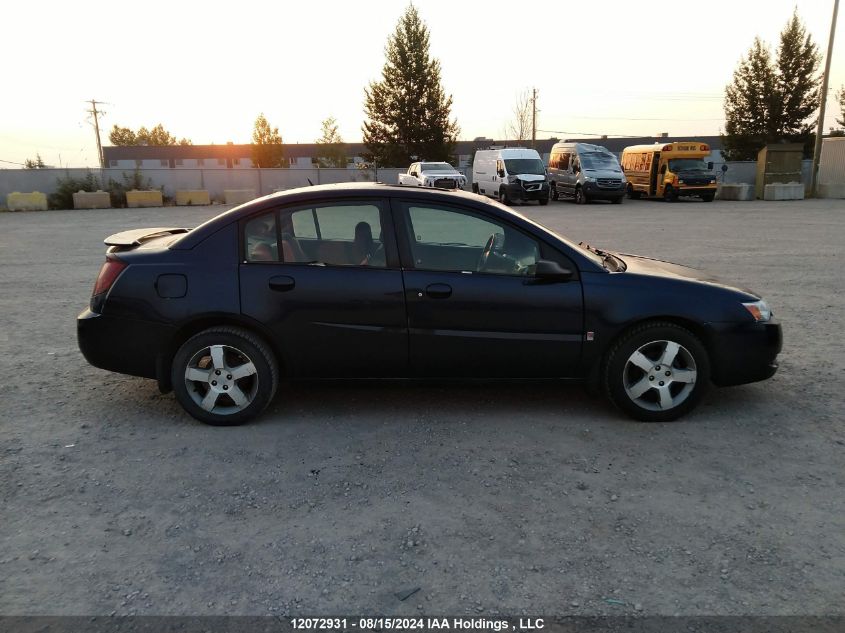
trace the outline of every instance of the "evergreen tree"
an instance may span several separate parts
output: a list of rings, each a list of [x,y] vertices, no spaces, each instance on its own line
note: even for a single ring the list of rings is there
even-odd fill
[[[803,142],[809,150],[812,141],[813,115],[818,108],[820,77],[816,74],[821,59],[817,47],[801,22],[796,11],[780,35],[780,42],[774,60],[768,46],[757,38],[734,72],[732,84],[726,85],[724,107],[726,121],[722,152],[728,160],[755,160],[758,151],[768,144],[782,141]]]
[[[329,117],[322,122],[322,136],[315,142],[318,144],[317,155],[317,161],[320,167],[325,168],[345,168],[347,164],[346,150],[346,146],[338,131],[338,126],[335,117]]]
[[[285,163],[282,143],[282,139],[277,127],[272,129],[264,114],[260,113],[255,122],[252,138],[252,162],[254,167],[263,168],[276,168],[289,166]]]
[[[24,165],[25,169],[44,169],[48,167],[44,162],[39,153],[37,153],[35,160],[30,159],[26,159]]]
[[[441,68],[439,60],[430,58],[428,29],[421,19],[415,7],[411,4],[400,19],[393,35],[389,37],[385,52],[386,61],[383,67],[381,81],[371,82],[365,92],[365,110],[367,118],[362,128],[364,140],[368,150],[367,158],[387,167],[403,167],[416,160],[449,160],[459,130],[455,121],[450,120],[452,97],[446,95],[441,84]]]

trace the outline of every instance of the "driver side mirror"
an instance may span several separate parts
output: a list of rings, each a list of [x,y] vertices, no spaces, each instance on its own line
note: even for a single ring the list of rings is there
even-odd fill
[[[503,177],[505,176],[505,172],[504,169],[499,169],[497,172],[497,173],[499,177]]]
[[[714,166],[714,162],[711,161],[707,163],[707,166],[708,170],[713,170]]]
[[[562,266],[557,262],[549,260],[545,260],[541,259],[536,262],[534,276],[538,279],[553,281],[567,281],[573,278],[573,272],[569,269]]]

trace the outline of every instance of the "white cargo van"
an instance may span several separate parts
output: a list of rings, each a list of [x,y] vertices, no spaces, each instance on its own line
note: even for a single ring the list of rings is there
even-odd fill
[[[561,142],[554,145],[551,151],[548,170],[552,199],[557,200],[564,197],[572,198],[578,203],[583,204],[593,200],[608,200],[616,204],[621,203],[626,191],[626,179],[616,156],[603,146],[593,144]]]
[[[547,205],[549,197],[549,187],[544,163],[536,150],[523,148],[502,148],[504,149],[480,150],[476,152],[473,163],[473,192],[496,198],[505,204],[518,201],[537,200],[542,205]]]

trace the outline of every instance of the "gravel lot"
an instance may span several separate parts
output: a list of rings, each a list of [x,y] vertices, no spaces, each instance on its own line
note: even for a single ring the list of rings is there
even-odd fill
[[[785,329],[781,371],[768,382],[711,392],[701,408],[677,424],[635,424],[575,385],[500,385],[313,384],[284,386],[261,420],[241,428],[207,428],[181,412],[172,395],[160,395],[153,381],[111,374],[88,366],[75,346],[75,316],[85,306],[104,253],[103,236],[132,227],[198,224],[222,207],[0,214],[0,283],[3,323],[0,329],[0,383],[4,404],[0,424],[0,614],[524,614],[845,614],[845,434],[843,430],[845,299],[842,258],[845,218],[844,201],[822,200],[793,203],[649,202],[579,206],[566,202],[517,209],[579,241],[696,265],[736,279],[765,294]],[[420,589],[403,601],[395,594]]]

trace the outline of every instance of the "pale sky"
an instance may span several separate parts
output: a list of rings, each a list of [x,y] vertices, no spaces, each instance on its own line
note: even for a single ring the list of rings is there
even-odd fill
[[[280,2],[153,1],[12,1],[3,5],[3,97],[0,102],[0,160],[21,163],[39,153],[49,165],[97,167],[95,136],[86,113],[88,98],[103,101],[103,142],[113,124],[134,128],[162,123],[176,137],[188,137],[196,144],[250,143],[253,121],[262,110],[287,143],[316,141],[322,120],[334,115],[345,141],[360,141],[365,85],[381,78],[385,45],[408,0]],[[774,46],[795,5],[823,55],[826,51],[833,0],[586,1],[500,0],[471,1],[417,0],[415,4],[431,32],[431,54],[441,60],[443,86],[454,98],[452,113],[461,128],[461,140],[482,136],[502,138],[519,92],[538,88],[538,137],[583,135],[718,134],[723,124],[722,96],[737,64],[757,34]],[[845,7],[839,13],[825,128],[833,127],[838,108],[832,95],[845,81]]]

